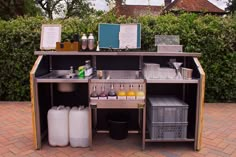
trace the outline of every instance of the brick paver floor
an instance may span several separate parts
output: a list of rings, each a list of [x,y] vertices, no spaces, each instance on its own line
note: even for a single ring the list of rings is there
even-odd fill
[[[145,151],[141,151],[141,143],[139,135],[131,135],[125,140],[118,141],[110,139],[108,135],[100,134],[96,135],[94,141],[94,146],[92,152],[87,148],[77,148],[65,147],[61,148],[57,147],[50,147],[47,142],[44,142],[42,150],[34,150],[33,144],[31,114],[31,107],[29,102],[0,102],[0,157],[23,156],[30,156],[34,157],[41,156],[49,157],[50,156],[65,157],[69,156],[96,157],[118,157],[122,156],[139,157],[149,157],[153,156],[160,157],[176,157],[180,156],[189,157],[196,157],[200,156],[215,157],[219,156],[226,157],[231,156],[236,157],[236,104],[206,104],[205,107],[204,130],[203,137],[203,143],[201,151],[197,152],[193,151],[192,145],[185,143],[151,143],[147,144]]]

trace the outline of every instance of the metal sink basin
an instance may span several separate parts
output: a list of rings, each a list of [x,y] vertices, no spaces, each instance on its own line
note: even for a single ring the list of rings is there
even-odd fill
[[[40,78],[47,79],[53,79],[62,78],[66,78],[66,76],[71,72],[68,70],[55,70],[47,74],[40,77]]]
[[[130,83],[135,82],[142,82],[144,81],[144,77],[143,76],[139,71],[131,70],[104,70],[103,72],[103,76],[104,77],[100,78],[97,76],[91,79],[91,82],[122,82],[120,83],[125,82],[123,83],[132,82]]]
[[[127,70],[104,70],[103,73],[103,77],[100,79],[107,79],[105,80],[114,79],[140,79],[139,71]]]
[[[69,70],[57,70],[50,72],[50,73],[40,77],[40,78],[47,79],[73,79],[77,78],[77,77],[75,73],[72,74],[71,75]],[[76,89],[76,83],[72,83],[68,82],[64,81],[66,82],[58,83],[57,84],[57,90],[60,92],[74,92]]]
[[[71,79],[78,78],[76,74],[75,73],[71,74],[61,75],[57,76],[57,78],[67,79]]]
[[[57,86],[57,90],[61,92],[74,92],[76,89],[76,84],[74,83],[58,83]],[[63,75],[58,75],[57,78],[66,79],[73,79],[77,77],[75,73],[70,73],[66,72],[68,73]]]
[[[58,83],[57,86],[57,90],[60,92],[74,92],[76,89],[76,85],[78,84],[74,83]]]
[[[71,74],[69,70],[55,70],[45,75],[38,77],[36,78],[40,79],[44,79],[48,80],[47,79],[52,81],[53,80],[58,81],[63,83],[66,82],[70,83],[68,82],[72,81],[70,82],[77,82],[75,81],[79,80],[87,82],[86,81],[88,82],[88,79],[90,79],[94,77],[94,75],[93,75],[86,77],[82,77],[82,78],[77,75],[77,71],[74,71],[76,72]]]

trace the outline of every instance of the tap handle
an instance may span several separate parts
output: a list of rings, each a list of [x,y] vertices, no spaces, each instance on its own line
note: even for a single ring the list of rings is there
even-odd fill
[[[73,67],[74,66],[70,66],[70,73],[73,73],[74,72]]]

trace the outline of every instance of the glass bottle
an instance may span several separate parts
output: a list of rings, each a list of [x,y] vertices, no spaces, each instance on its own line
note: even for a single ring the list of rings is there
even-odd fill
[[[93,86],[93,90],[91,94],[90,95],[90,99],[98,99],[98,94],[96,88],[96,86]]]
[[[129,91],[127,93],[127,100],[134,100],[135,99],[135,95],[136,95],[134,90],[133,89],[133,85],[131,84],[129,88]]]
[[[85,62],[85,66],[86,70],[90,68],[91,68],[91,61],[90,60],[86,60]]]
[[[143,90],[142,85],[139,85],[139,89],[136,93],[136,99],[139,100],[144,100],[145,98],[145,94]]]
[[[110,89],[108,93],[108,99],[116,99],[116,93],[114,89],[114,85],[112,84]]]
[[[95,47],[95,42],[94,44],[95,40],[94,37],[92,33],[91,32],[88,38],[88,48],[90,51],[94,49]]]
[[[81,45],[82,50],[86,50],[87,48],[88,40],[86,34],[83,34],[83,35],[81,39],[81,44],[82,46]]]
[[[120,85],[120,89],[117,93],[118,99],[121,100],[126,100],[126,91],[124,89],[124,85]]]
[[[85,76],[85,70],[84,66],[79,66],[78,69],[78,74],[79,78],[84,78]]]
[[[98,40],[97,42],[97,46],[96,51],[100,51],[99,42]]]
[[[176,70],[176,77],[174,78],[178,79],[182,79],[182,76],[180,72],[180,68],[183,63],[179,62],[174,62],[172,63]]]
[[[102,90],[100,94],[99,95],[99,99],[103,100],[106,99],[107,99],[107,95],[105,91],[105,86],[100,87],[102,88]]]
[[[93,71],[91,67],[91,63],[90,60],[86,60],[85,63],[85,76],[87,77],[91,75]]]

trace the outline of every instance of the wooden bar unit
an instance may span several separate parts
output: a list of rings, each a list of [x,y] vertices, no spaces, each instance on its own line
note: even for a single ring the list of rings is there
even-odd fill
[[[39,55],[30,73],[31,102],[32,104],[32,117],[34,141],[35,149],[41,149],[43,140],[47,138],[47,111],[53,106],[63,105],[72,107],[83,105],[89,107],[90,141],[90,146],[92,149],[92,139],[93,127],[96,120],[100,122],[96,124],[97,132],[108,132],[105,116],[112,110],[116,109],[129,111],[132,123],[129,127],[129,131],[134,132],[141,133],[142,139],[139,144],[144,150],[146,142],[187,142],[193,145],[194,150],[200,150],[201,148],[203,122],[205,82],[205,74],[199,62],[198,57],[200,57],[200,53],[176,53],[172,52],[168,53],[154,52],[78,52],[74,51],[70,52],[42,51],[36,51],[34,55]],[[188,104],[188,116],[187,137],[184,139],[168,140],[150,139],[146,125],[148,116],[146,110],[147,98],[152,95],[170,95],[174,96]],[[145,95],[145,100],[91,100],[89,96],[94,83],[99,84],[107,84],[108,87],[111,83],[124,84],[136,84],[134,85],[143,84]],[[167,67],[169,59],[174,59],[178,62],[182,62],[184,67],[193,69],[192,79],[146,79],[142,73],[143,63],[158,63],[162,67]],[[98,79],[95,74],[93,76],[82,78],[75,77],[70,79],[63,77],[70,69],[72,65],[77,71],[77,67],[84,64],[86,60],[91,60],[92,65],[96,70],[117,71],[122,71],[130,76],[129,72],[131,71],[138,75],[136,78],[128,78],[122,79],[117,75],[110,79]],[[65,93],[58,90],[61,84],[74,86],[74,91]],[[96,119],[92,118],[96,116]]]

